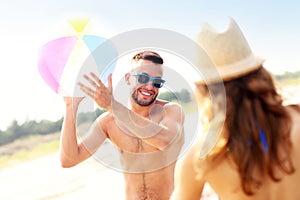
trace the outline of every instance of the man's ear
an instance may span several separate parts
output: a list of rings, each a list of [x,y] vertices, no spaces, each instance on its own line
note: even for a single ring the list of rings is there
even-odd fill
[[[131,77],[130,73],[126,73],[125,76],[125,80],[128,86],[129,85],[131,84],[130,81],[130,75]]]

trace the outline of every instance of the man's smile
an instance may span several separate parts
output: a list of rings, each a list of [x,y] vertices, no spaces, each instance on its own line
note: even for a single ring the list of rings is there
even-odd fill
[[[141,94],[143,96],[149,97],[155,94],[153,91],[144,89],[140,89],[138,90],[139,94]]]

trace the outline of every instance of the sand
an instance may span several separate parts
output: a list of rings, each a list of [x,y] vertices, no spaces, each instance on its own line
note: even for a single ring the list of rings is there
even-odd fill
[[[0,170],[0,186],[1,190],[0,195],[0,200],[70,200],[81,200],[85,199],[94,200],[120,200],[124,199],[124,185],[122,173],[116,171],[105,167],[92,158],[91,158],[72,168],[62,168],[60,165],[58,152],[18,164],[10,168],[7,168]],[[217,200],[216,195],[207,187],[202,200]]]

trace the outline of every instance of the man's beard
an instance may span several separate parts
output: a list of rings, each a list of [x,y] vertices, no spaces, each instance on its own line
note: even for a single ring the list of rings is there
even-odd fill
[[[155,96],[149,101],[140,100],[136,97],[137,95],[135,97],[135,93],[137,93],[137,91],[135,92],[133,92],[132,95],[131,94],[133,101],[134,99],[134,102],[141,106],[148,106],[152,104],[156,99],[158,95],[157,93],[156,96]]]

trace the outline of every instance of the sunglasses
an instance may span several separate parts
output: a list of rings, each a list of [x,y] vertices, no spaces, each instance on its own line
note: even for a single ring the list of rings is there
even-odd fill
[[[146,84],[150,82],[148,81],[152,81],[152,86],[156,88],[160,88],[163,87],[163,86],[166,81],[160,78],[154,78],[146,74],[141,74],[139,73],[133,76],[137,76],[137,80],[139,84]]]

